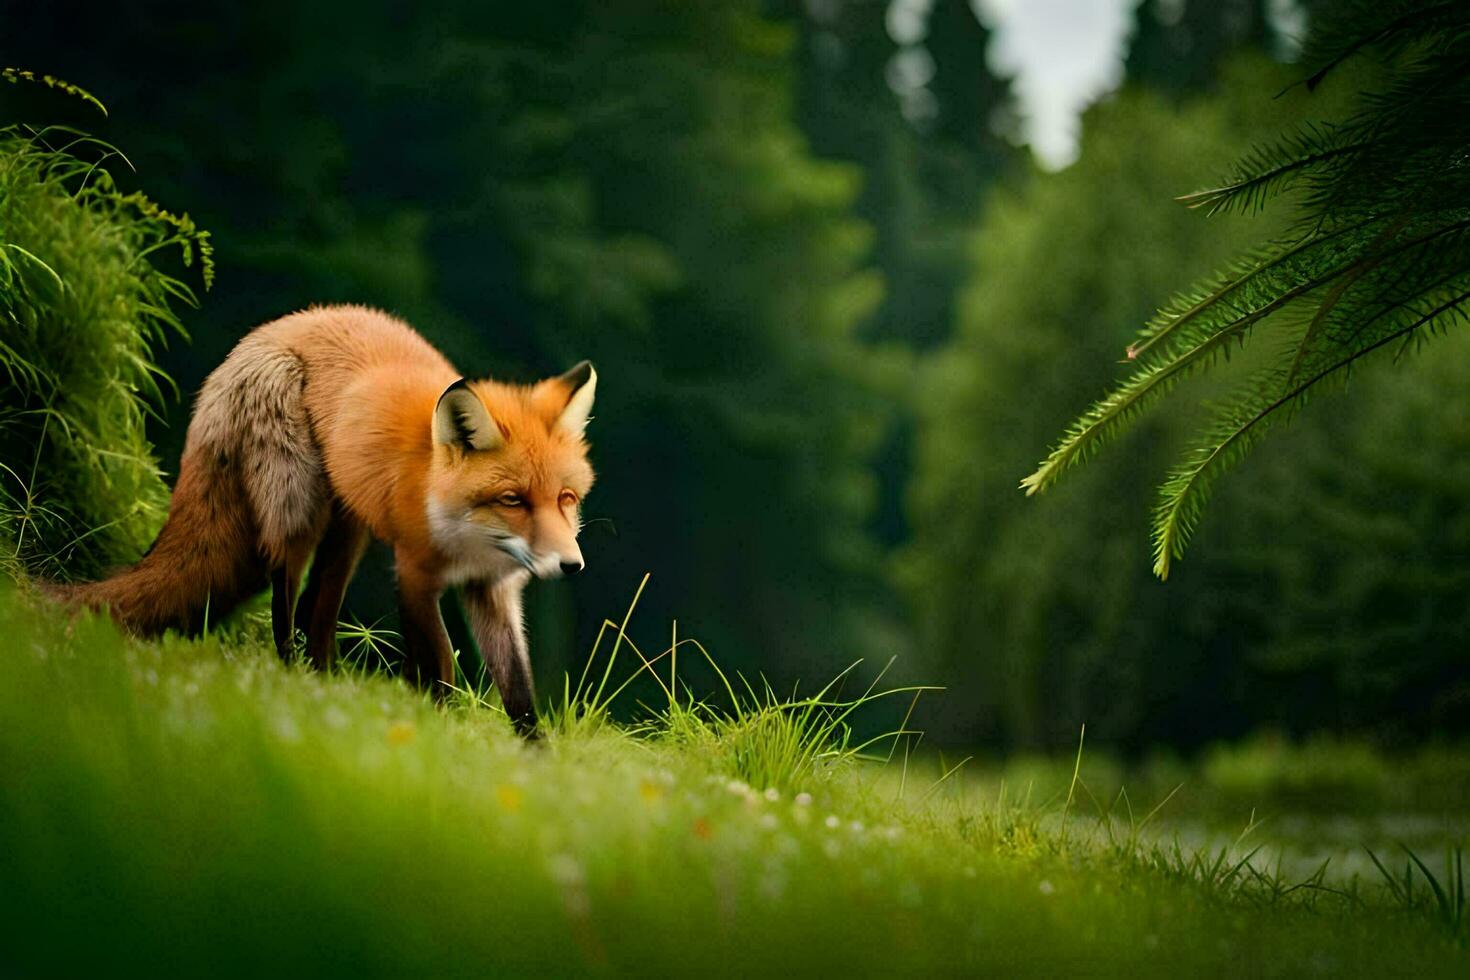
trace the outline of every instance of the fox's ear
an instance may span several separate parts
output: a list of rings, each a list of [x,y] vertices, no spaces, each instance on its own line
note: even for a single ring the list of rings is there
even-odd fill
[[[556,423],[557,428],[575,437],[582,436],[589,420],[594,400],[597,381],[597,374],[589,361],[584,360],[559,377],[559,381],[565,385],[569,392],[568,400]]]
[[[456,446],[468,450],[487,450],[497,448],[503,441],[503,436],[481,400],[469,387],[465,379],[461,378],[448,387],[440,397],[434,413],[433,433],[436,444]]]

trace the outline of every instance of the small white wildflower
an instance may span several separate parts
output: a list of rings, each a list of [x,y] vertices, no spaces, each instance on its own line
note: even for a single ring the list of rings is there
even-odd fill
[[[548,860],[548,869],[552,878],[564,886],[577,886],[581,884],[584,878],[584,872],[578,861],[571,855],[562,853],[554,855]]]
[[[276,716],[272,721],[272,727],[277,737],[288,742],[298,742],[301,738],[301,731],[296,721],[291,715],[283,713]]]
[[[734,795],[745,796],[749,791],[749,786],[742,781],[736,780],[730,780],[726,785],[727,791]]]
[[[802,792],[796,795],[795,800],[796,804],[803,807],[810,806],[813,799],[810,793]]]
[[[825,826],[829,829],[837,829],[840,825],[840,819],[835,815],[828,815],[824,822]]]
[[[759,823],[762,828],[769,830],[774,829],[778,826],[778,821],[775,815],[768,812],[761,816]]]
[[[768,787],[763,794],[765,799],[770,802],[775,802],[779,800],[780,796],[779,791],[773,787]]]
[[[859,821],[854,820],[849,825],[850,831],[855,834],[860,834],[864,832],[865,828],[863,824]]]
[[[1039,890],[1042,895],[1052,895],[1055,891],[1055,887],[1049,880],[1043,879],[1039,884]]]

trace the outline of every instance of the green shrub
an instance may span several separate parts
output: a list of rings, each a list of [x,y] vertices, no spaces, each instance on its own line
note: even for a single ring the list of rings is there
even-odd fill
[[[0,378],[0,560],[12,575],[23,569],[42,575],[94,575],[113,563],[135,559],[153,538],[166,510],[167,490],[145,431],[145,418],[172,384],[153,362],[153,352],[173,333],[185,335],[173,306],[196,302],[190,288],[155,265],[160,249],[178,248],[186,266],[198,261],[206,288],[213,274],[208,241],[187,216],[170,215],[140,193],[122,194],[106,170],[76,154],[86,151],[114,155],[110,147],[67,130],[0,129]]]
[[[1383,757],[1366,744],[1318,737],[1298,745],[1278,736],[1261,736],[1233,745],[1216,745],[1205,756],[1203,766],[1205,784],[1225,798],[1259,806],[1271,801],[1279,805],[1356,810],[1380,804],[1391,795],[1391,772]]]

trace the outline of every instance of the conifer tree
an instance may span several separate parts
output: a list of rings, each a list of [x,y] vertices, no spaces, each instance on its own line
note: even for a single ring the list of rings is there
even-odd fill
[[[1232,349],[1248,343],[1280,347],[1216,413],[1162,484],[1153,519],[1154,571],[1164,579],[1187,545],[1215,481],[1245,455],[1272,426],[1287,419],[1323,388],[1341,385],[1355,367],[1371,358],[1397,358],[1435,335],[1462,325],[1470,297],[1470,5],[1458,0],[1349,0],[1315,18],[1303,61],[1316,69],[1300,83],[1313,90],[1339,75],[1349,62],[1366,61],[1373,81],[1347,117],[1300,127],[1247,153],[1224,184],[1180,199],[1208,213],[1257,210],[1290,188],[1301,215],[1288,235],[1257,247],[1219,274],[1178,295],[1156,314],[1126,351],[1129,375],[1074,422],[1038,468],[1021,482],[1028,495],[1044,490],[1163,401],[1182,379],[1217,366]]]
[[[1214,86],[1224,60],[1239,50],[1264,47],[1271,39],[1271,27],[1267,11],[1269,0],[1144,0],[1137,8],[1133,33],[1125,64],[1125,81],[1130,84],[1138,84],[1177,96]]]

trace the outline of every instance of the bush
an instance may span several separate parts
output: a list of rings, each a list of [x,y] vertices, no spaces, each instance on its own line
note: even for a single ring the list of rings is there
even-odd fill
[[[135,559],[153,538],[166,510],[167,490],[145,431],[145,417],[160,404],[170,383],[152,358],[170,334],[185,335],[173,306],[196,301],[188,286],[154,265],[160,250],[177,247],[186,266],[198,261],[206,287],[213,273],[207,236],[188,219],[167,213],[141,194],[122,194],[106,170],[50,143],[94,149],[104,145],[66,130],[0,129],[0,374],[6,379],[0,394],[0,559],[12,575],[22,569],[45,575],[95,575],[116,562]]]
[[[1260,736],[1238,744],[1213,746],[1206,754],[1203,765],[1205,784],[1223,797],[1254,805],[1273,800],[1276,804],[1308,808],[1365,809],[1388,799],[1392,782],[1389,764],[1367,744],[1319,737],[1298,745],[1276,736]]]

